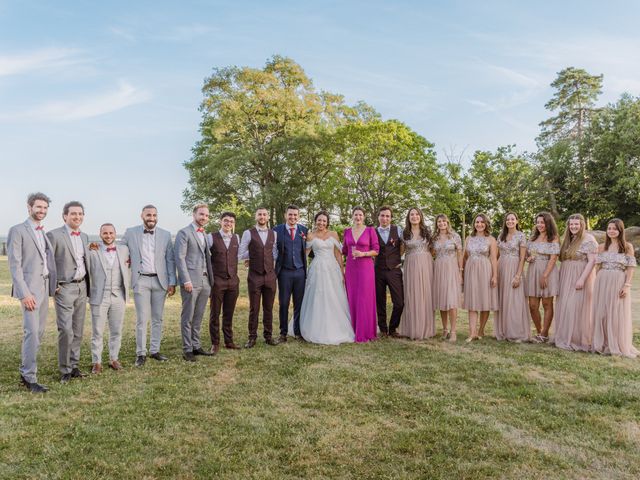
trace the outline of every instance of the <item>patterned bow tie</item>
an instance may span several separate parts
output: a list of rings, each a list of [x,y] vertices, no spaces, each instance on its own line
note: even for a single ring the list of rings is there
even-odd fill
[[[201,227],[199,228],[198,228],[195,230],[199,233],[204,233],[204,229]]]
[[[35,229],[37,231],[41,231],[45,228],[44,227],[40,225],[41,226],[36,226]]]
[[[106,252],[114,252],[116,251],[116,247],[107,247],[106,250]]]
[[[380,227],[380,231],[383,232],[390,232],[390,228],[389,227],[383,228],[385,227]]]
[[[223,239],[231,239],[233,234],[229,233],[231,234],[225,234],[223,233],[221,234]]]
[[[144,232],[142,233],[147,234],[153,235],[154,234],[154,230],[150,230],[144,229]]]
[[[74,236],[80,236],[81,232],[79,231],[73,231],[69,233],[71,234],[69,235]]]

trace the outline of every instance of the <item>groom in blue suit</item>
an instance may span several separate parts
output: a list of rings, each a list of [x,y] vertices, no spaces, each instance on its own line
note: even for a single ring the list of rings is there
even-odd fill
[[[273,230],[276,231],[278,255],[276,262],[276,274],[278,279],[279,303],[280,342],[286,342],[288,330],[288,314],[291,297],[293,297],[294,323],[294,335],[300,338],[300,313],[305,287],[307,266],[306,249],[306,243],[307,227],[298,224],[299,214],[299,208],[294,205],[289,205],[286,210],[286,223],[275,226]]]

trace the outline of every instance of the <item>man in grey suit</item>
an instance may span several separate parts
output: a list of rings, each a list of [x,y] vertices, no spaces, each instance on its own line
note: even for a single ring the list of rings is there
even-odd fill
[[[92,323],[92,341],[91,345],[92,361],[92,374],[102,373],[103,334],[106,322],[109,326],[109,367],[117,371],[123,368],[119,360],[119,354],[121,343],[121,336],[130,282],[129,261],[129,255],[128,246],[115,244],[116,234],[114,225],[110,223],[105,223],[100,228],[101,245],[90,251],[90,289],[89,302],[91,307]]]
[[[181,323],[181,330],[183,346],[183,356],[186,361],[194,362],[196,355],[212,356],[201,347],[200,334],[202,319],[205,312],[213,283],[213,275],[209,249],[205,237],[204,226],[209,222],[209,213],[208,206],[204,204],[197,204],[193,210],[193,223],[180,230],[176,236],[175,249],[175,256],[182,300]]]
[[[48,310],[48,297],[54,295],[56,288],[56,268],[52,247],[45,234],[41,222],[46,216],[50,202],[49,197],[42,193],[34,193],[29,195],[27,202],[29,217],[24,223],[13,226],[9,231],[7,244],[8,250],[8,259],[12,280],[12,296],[20,299],[23,313],[23,336],[20,371],[22,385],[33,393],[44,393],[49,389],[37,382],[37,354],[45,329]]]
[[[65,204],[63,208],[63,218],[65,225],[46,233],[53,249],[56,265],[58,287],[55,296],[56,319],[58,330],[58,358],[61,377],[60,382],[65,385],[73,378],[79,378],[87,376],[79,370],[80,351],[86,314],[87,294],[89,285],[89,275],[88,236],[79,230],[84,218],[84,207],[79,201],[72,201]]]
[[[131,286],[133,290],[136,310],[136,357],[135,366],[140,367],[145,364],[147,351],[147,325],[150,316],[151,320],[150,358],[160,361],[168,361],[167,356],[160,354],[160,347],[162,335],[163,312],[166,297],[175,294],[176,277],[173,244],[170,232],[157,227],[157,208],[152,205],[146,205],[142,210],[141,217],[144,224],[127,229],[121,243],[128,247],[131,261]]]

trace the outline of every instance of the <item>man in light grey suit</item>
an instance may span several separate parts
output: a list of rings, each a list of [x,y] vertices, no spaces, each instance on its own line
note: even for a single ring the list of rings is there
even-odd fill
[[[45,235],[41,222],[46,216],[50,201],[49,197],[42,193],[29,194],[27,202],[29,217],[24,223],[11,227],[8,234],[8,260],[13,284],[11,296],[20,299],[23,313],[23,336],[20,371],[22,384],[33,393],[43,393],[49,390],[37,382],[37,354],[45,329],[48,310],[48,297],[54,295],[56,288],[56,269],[52,246]]]
[[[166,297],[175,294],[176,275],[173,243],[169,232],[157,227],[157,208],[152,205],[146,205],[142,210],[141,217],[144,224],[127,229],[121,243],[128,247],[131,261],[131,286],[133,290],[136,310],[136,357],[135,366],[140,367],[145,364],[147,351],[147,325],[150,316],[151,320],[150,358],[160,361],[168,361],[167,357],[160,353],[160,347],[162,335],[163,312]]]
[[[209,222],[209,213],[208,206],[204,204],[197,204],[193,210],[193,223],[180,230],[176,236],[175,249],[175,256],[182,300],[181,323],[181,330],[183,346],[183,356],[186,361],[194,362],[196,355],[212,356],[212,354],[204,350],[201,345],[200,334],[202,319],[205,312],[213,283],[213,275],[210,254],[205,236],[204,227]]]
[[[116,234],[114,225],[110,223],[105,223],[100,228],[101,245],[90,251],[90,289],[89,302],[91,307],[92,323],[92,341],[91,345],[92,361],[92,374],[98,374],[102,372],[103,333],[107,321],[109,326],[109,367],[117,371],[123,368],[119,360],[119,354],[121,343],[121,336],[130,282],[129,259],[128,246],[115,244]]]
[[[58,330],[58,358],[62,384],[66,384],[73,378],[79,378],[87,376],[79,370],[80,351],[86,315],[87,294],[89,287],[89,274],[88,236],[79,230],[84,218],[84,207],[80,202],[72,201],[65,204],[63,208],[63,218],[65,225],[46,233],[53,249],[56,265],[58,287],[55,296],[56,319]]]

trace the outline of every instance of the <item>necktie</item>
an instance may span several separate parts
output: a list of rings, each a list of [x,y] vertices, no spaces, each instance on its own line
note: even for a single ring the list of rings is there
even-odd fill
[[[116,251],[116,247],[107,247],[106,250],[106,252],[114,252]]]
[[[155,231],[151,230],[144,229],[144,232],[142,233],[147,234],[153,235],[155,233],[153,232]]]
[[[73,231],[69,234],[71,234],[71,236],[80,236],[80,232],[78,231]]]
[[[291,240],[295,240],[295,227],[291,227],[290,229],[291,235]]]

